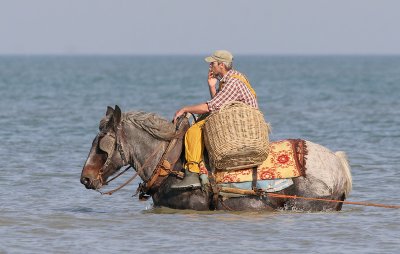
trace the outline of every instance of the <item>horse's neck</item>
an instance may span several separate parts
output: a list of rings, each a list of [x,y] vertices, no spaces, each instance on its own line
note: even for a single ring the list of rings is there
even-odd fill
[[[162,156],[167,145],[167,142],[156,139],[147,133],[147,132],[132,126],[126,126],[125,130],[126,140],[128,144],[130,153],[129,159],[131,164],[135,167],[141,177],[147,179],[151,176]],[[141,171],[143,173],[141,176]]]

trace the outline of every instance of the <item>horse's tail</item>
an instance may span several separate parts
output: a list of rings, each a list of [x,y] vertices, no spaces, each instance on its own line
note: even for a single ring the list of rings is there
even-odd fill
[[[352,179],[351,170],[346,153],[342,151],[338,151],[334,154],[340,159],[342,166],[343,172],[345,175],[346,181],[345,186],[345,190],[344,190],[346,199],[348,197],[352,189]]]

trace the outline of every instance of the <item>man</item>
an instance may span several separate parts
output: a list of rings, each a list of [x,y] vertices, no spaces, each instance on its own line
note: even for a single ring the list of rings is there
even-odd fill
[[[245,76],[232,68],[233,59],[233,55],[229,52],[225,50],[217,50],[210,56],[205,58],[205,61],[209,63],[208,82],[211,98],[211,100],[196,105],[186,106],[175,112],[174,121],[180,116],[185,113],[202,114],[214,112],[218,110],[226,103],[234,101],[239,101],[258,109],[256,95],[250,84]],[[207,171],[202,160],[204,147],[202,132],[202,127],[207,119],[195,123],[189,128],[185,136],[185,156],[187,162],[185,166],[185,178],[179,183],[171,186],[171,188],[180,189],[197,188],[201,187],[199,175],[203,182],[207,182]],[[219,80],[219,90],[217,93],[216,86]]]

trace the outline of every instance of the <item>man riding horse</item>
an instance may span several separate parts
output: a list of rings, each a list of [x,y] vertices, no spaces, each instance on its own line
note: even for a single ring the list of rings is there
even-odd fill
[[[307,140],[293,139],[272,142],[268,154],[271,158],[257,168],[242,169],[233,177],[230,171],[216,171],[211,184],[207,188],[207,169],[202,161],[204,148],[202,134],[203,124],[209,136],[209,126],[215,117],[225,113],[229,102],[244,104],[252,110],[258,109],[255,93],[244,75],[232,69],[233,55],[226,51],[220,49],[205,59],[210,65],[208,76],[211,100],[197,105],[184,107],[176,112],[174,120],[186,112],[197,114],[203,114],[217,111],[219,114],[212,114],[206,124],[203,119],[189,127],[188,119],[184,118],[177,127],[169,121],[151,113],[131,111],[123,113],[118,106],[108,108],[99,125],[99,132],[94,139],[87,159],[82,170],[80,181],[88,189],[98,190],[126,171],[129,167],[111,179],[108,179],[125,166],[132,166],[136,172],[134,176],[116,190],[120,189],[139,175],[142,181],[138,189],[140,198],[151,197],[156,207],[162,206],[175,209],[210,210],[242,210],[268,211],[280,209],[310,211],[341,210],[343,201],[347,198],[352,188],[351,169],[344,151],[333,152],[325,147]],[[180,156],[184,132],[188,129],[185,136],[185,160]],[[181,181],[181,168],[185,168],[185,177]],[[215,149],[209,153],[210,159],[215,153]],[[219,88],[217,93],[216,88],[219,79]],[[315,198],[328,201],[316,201]],[[221,135],[224,143],[225,135]],[[249,151],[247,145],[244,152]],[[219,135],[220,129],[215,128]],[[272,194],[285,196],[271,196]],[[210,164],[216,168],[215,164]],[[295,197],[305,197],[300,199]]]
[[[175,112],[174,121],[180,116],[185,113],[200,114],[211,113],[219,110],[224,104],[235,101],[240,101],[254,108],[258,108],[258,104],[256,98],[256,94],[245,75],[237,71],[232,68],[233,60],[233,56],[229,51],[223,50],[217,50],[210,56],[205,58],[205,61],[209,63],[208,82],[211,100],[196,105],[186,106]],[[204,119],[192,125],[185,134],[185,155],[186,159],[185,168],[185,178],[180,182],[171,186],[174,189],[193,189],[201,187],[200,178],[203,184],[208,183],[208,173],[203,160],[203,153],[204,147],[202,129],[207,119]],[[215,89],[219,80],[218,91]]]

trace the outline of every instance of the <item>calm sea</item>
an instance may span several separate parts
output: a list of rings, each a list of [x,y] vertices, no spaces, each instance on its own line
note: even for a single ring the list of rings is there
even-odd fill
[[[207,73],[208,67],[201,56],[60,56],[32,57],[0,56],[0,253],[114,253],[119,252],[152,253],[397,253],[400,248],[400,210],[347,205],[339,212],[303,213],[298,212],[248,213],[182,211],[152,208],[152,201],[142,202],[132,196],[139,181],[111,196],[101,196],[97,192],[86,190],[79,180],[81,170],[98,129],[98,124],[108,105],[119,105],[124,111],[135,110],[152,111],[170,120],[179,107],[208,100]],[[258,94],[260,107],[273,128],[271,139],[302,138],[324,145],[332,150],[345,150],[349,156],[353,177],[353,189],[349,201],[368,202],[400,205],[400,57],[378,56],[268,56],[262,57],[236,56],[236,68],[247,74]]]

